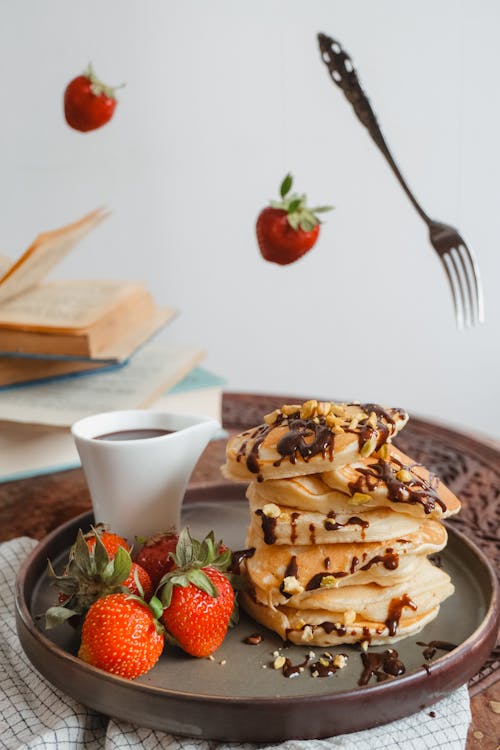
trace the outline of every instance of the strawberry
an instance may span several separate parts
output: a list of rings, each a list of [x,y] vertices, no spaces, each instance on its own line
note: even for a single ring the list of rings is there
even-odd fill
[[[132,561],[129,576],[123,581],[122,586],[126,587],[133,594],[142,596],[146,601],[149,600],[155,588],[147,571],[143,567]]]
[[[270,205],[262,210],[257,218],[256,227],[257,240],[262,256],[268,261],[283,265],[289,264],[297,260],[310,250],[316,242],[320,231],[320,221],[316,215],[333,209],[329,206],[321,206],[309,209],[306,204],[306,196],[293,193],[289,195],[293,182],[293,177],[289,173],[284,179],[280,188],[281,201],[271,201]]]
[[[235,607],[235,597],[229,576],[226,572],[232,555],[227,548],[220,556],[217,552],[222,543],[216,544],[211,532],[201,543],[191,538],[188,529],[184,529],[180,534],[176,552],[173,558],[177,567],[164,576],[154,599],[159,598],[164,608],[162,620],[170,637],[187,653],[197,657],[209,656],[221,645],[230,624]]]
[[[102,525],[99,524],[85,535],[85,540],[91,553],[94,549],[96,541],[96,537],[98,534],[100,540],[103,544],[110,558],[113,558],[117,551],[118,547],[123,547],[125,550],[130,551],[130,547],[124,538],[112,532],[107,531]]]
[[[46,628],[51,628],[76,616],[85,614],[96,600],[111,593],[129,591],[128,584],[134,585],[134,591],[138,590],[133,571],[131,577],[132,563],[129,552],[121,545],[117,545],[115,554],[111,558],[97,530],[92,531],[95,543],[89,544],[89,535],[84,536],[80,528],[75,543],[70,550],[69,558],[62,575],[56,575],[51,563],[48,561],[48,575],[50,584],[58,589],[59,594],[58,598],[59,606],[50,607],[46,613]],[[152,587],[147,580],[146,585],[149,594]],[[141,577],[137,575],[139,582]]]
[[[73,128],[81,132],[86,132],[100,128],[112,119],[117,103],[115,92],[117,87],[113,88],[105,85],[97,78],[90,64],[85,72],[70,81],[65,90],[64,97],[64,112],[67,123]]]
[[[175,553],[178,540],[178,535],[174,532],[164,532],[148,538],[136,558],[136,562],[149,573],[154,589],[157,586],[161,578],[176,565],[170,555]]]
[[[144,601],[137,597],[116,592],[98,600],[89,608],[82,629],[81,645],[78,654],[80,658],[91,665],[126,678],[132,679],[149,671],[157,662],[162,652],[164,643],[161,625],[157,621],[153,612]]]

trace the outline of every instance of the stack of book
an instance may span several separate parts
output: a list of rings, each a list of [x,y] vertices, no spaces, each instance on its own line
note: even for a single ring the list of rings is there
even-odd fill
[[[75,466],[80,463],[68,428],[74,421],[90,414],[118,409],[142,408],[210,415],[220,419],[223,380],[198,366],[205,352],[194,347],[155,338],[155,334],[175,317],[177,311],[168,307],[158,307],[149,291],[142,283],[102,280],[46,281],[47,274],[77,243],[106,217],[105,211],[97,210],[69,226],[40,235],[16,262],[0,256],[0,482]]]

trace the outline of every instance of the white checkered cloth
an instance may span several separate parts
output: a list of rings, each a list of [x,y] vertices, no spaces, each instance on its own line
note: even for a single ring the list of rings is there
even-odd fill
[[[54,687],[35,670],[22,650],[16,632],[14,610],[14,581],[19,565],[37,543],[27,537],[0,544],[0,749],[5,750],[109,750],[117,748],[187,750],[265,750],[265,745],[219,743],[170,735],[164,732],[142,728],[106,717],[81,705]],[[467,687],[463,686],[432,707],[436,718],[431,717],[427,709],[404,719],[369,730],[322,740],[290,741],[268,746],[274,750],[378,750],[428,750],[432,749],[461,750],[465,748],[467,732],[471,717]]]

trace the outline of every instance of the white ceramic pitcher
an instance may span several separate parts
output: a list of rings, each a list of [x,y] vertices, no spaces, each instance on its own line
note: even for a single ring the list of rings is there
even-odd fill
[[[72,432],[90,492],[96,523],[101,522],[133,544],[135,536],[144,537],[171,529],[180,530],[182,501],[189,477],[201,453],[210,439],[220,428],[220,424],[212,418],[141,410],[129,410],[103,413],[84,418],[72,425]],[[124,436],[125,432],[139,433],[139,431],[168,432],[154,437],[141,437],[134,439]]]

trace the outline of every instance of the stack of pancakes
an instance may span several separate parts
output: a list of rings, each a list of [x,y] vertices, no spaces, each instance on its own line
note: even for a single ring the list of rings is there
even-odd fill
[[[385,645],[417,632],[438,615],[440,603],[455,591],[449,577],[426,557],[444,548],[448,535],[440,520],[460,510],[459,500],[434,476],[391,444],[392,438],[405,426],[409,416],[402,410],[371,404],[341,404],[311,400],[301,405],[286,405],[264,417],[264,423],[229,439],[223,473],[229,479],[249,482],[247,493],[251,516],[241,570],[246,585],[240,600],[244,609],[258,622],[277,632],[283,639],[299,644],[329,646],[343,643],[366,642]]]

